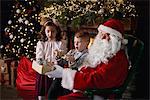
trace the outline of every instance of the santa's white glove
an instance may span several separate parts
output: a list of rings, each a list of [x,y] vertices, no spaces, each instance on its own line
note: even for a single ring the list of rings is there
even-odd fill
[[[46,75],[50,78],[62,78],[63,68],[58,65],[54,65],[54,66],[56,69],[52,71],[44,73],[46,74],[44,75]]]

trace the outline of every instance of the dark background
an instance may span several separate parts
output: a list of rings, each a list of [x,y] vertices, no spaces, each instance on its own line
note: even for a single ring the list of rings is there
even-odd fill
[[[143,41],[145,46],[144,47],[144,51],[143,55],[141,59],[139,70],[139,73],[137,74],[136,83],[135,82],[137,90],[133,93],[133,98],[135,98],[148,99],[149,97],[149,27],[150,29],[149,22],[150,24],[149,17],[149,0],[131,0],[135,2],[135,7],[136,5],[137,11],[139,16],[137,20],[137,27],[135,33],[135,34],[139,39]],[[1,0],[1,11],[0,9],[1,14],[0,15],[1,15],[0,19],[1,27],[0,26],[1,36],[4,33],[3,30],[6,26],[9,19],[10,11],[12,5],[12,1],[8,0]]]
[[[149,4],[150,3],[149,0],[133,0],[135,1],[135,5],[137,8],[137,9],[139,16],[137,23],[137,28],[135,33],[139,39],[141,39],[144,43],[144,51],[143,56],[141,60],[139,70],[139,74],[137,75],[136,86],[137,91],[135,91],[134,98],[141,98],[145,99],[149,98],[149,31],[150,25],[149,27],[150,22],[149,17],[150,17],[149,10],[150,9]]]

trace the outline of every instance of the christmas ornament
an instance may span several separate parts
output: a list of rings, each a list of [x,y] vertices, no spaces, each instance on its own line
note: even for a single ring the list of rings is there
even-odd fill
[[[26,19],[25,24],[28,25],[29,23],[28,19],[27,21]]]
[[[27,28],[25,28],[25,31],[27,31]]]
[[[22,23],[23,21],[23,19],[21,17],[18,19],[19,23]]]
[[[10,32],[10,29],[8,28],[3,29],[6,31],[4,32]]]
[[[23,38],[19,41],[22,43],[25,41]]]
[[[11,39],[13,39],[13,35],[12,34],[8,37]]]
[[[13,23],[12,22],[10,19],[8,22],[9,25]]]
[[[17,13],[19,14],[21,11],[20,9],[17,9],[16,12]]]
[[[0,47],[2,49],[4,46],[2,44]]]

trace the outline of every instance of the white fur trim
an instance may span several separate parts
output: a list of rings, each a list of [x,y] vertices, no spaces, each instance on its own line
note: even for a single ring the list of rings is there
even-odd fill
[[[67,68],[63,70],[62,81],[62,87],[67,89],[72,90],[73,88],[75,75],[76,73],[76,71],[69,68]]]
[[[122,39],[122,34],[118,31],[109,27],[102,25],[101,25],[98,27],[98,31],[103,31],[113,35],[117,36]]]
[[[122,42],[124,45],[128,44],[128,40],[127,39],[123,39]]]

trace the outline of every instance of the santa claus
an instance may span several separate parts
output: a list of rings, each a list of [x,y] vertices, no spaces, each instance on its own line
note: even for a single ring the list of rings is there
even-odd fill
[[[73,90],[73,93],[63,96],[59,97],[59,99],[69,100],[78,99],[86,99],[88,98],[83,95],[83,93],[86,89],[93,88],[100,88],[98,89],[107,88],[118,87],[123,84],[128,72],[128,67],[129,65],[127,57],[124,50],[125,40],[123,36],[124,31],[123,26],[120,20],[114,19],[110,19],[98,27],[98,33],[94,41],[92,46],[89,49],[89,53],[85,59],[83,63],[83,66],[78,69],[78,71],[67,68],[63,68],[57,65],[53,66],[57,68],[55,70],[50,72],[46,73],[49,77],[62,78],[62,86],[67,89],[72,90]]]

